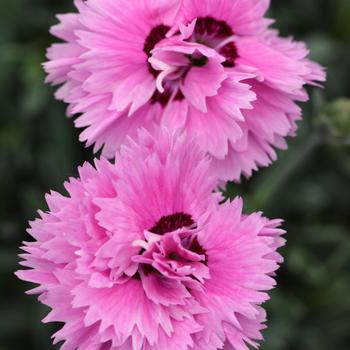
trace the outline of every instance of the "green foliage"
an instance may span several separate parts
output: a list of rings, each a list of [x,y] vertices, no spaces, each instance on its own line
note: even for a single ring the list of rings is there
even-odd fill
[[[348,350],[350,346],[350,279],[350,217],[350,154],[349,150],[350,120],[349,94],[350,88],[350,0],[273,0],[271,13],[283,35],[293,34],[296,38],[306,40],[312,51],[312,57],[328,68],[328,81],[323,92],[311,90],[313,100],[304,107],[304,120],[300,124],[299,137],[289,141],[289,151],[280,153],[278,162],[254,175],[250,181],[245,180],[240,184],[229,184],[225,193],[230,197],[239,194],[245,197],[246,210],[263,210],[267,216],[284,218],[288,244],[282,251],[286,261],[278,275],[278,287],[272,294],[272,300],[268,303],[269,327],[265,333],[266,341],[262,349],[277,350]],[[23,295],[28,285],[17,280],[12,273],[18,268],[17,248],[26,235],[27,220],[35,218],[37,208],[45,209],[44,193],[52,189],[63,191],[62,183],[67,177],[76,175],[76,166],[86,160],[92,159],[91,149],[86,150],[78,141],[78,132],[73,128],[71,120],[64,117],[66,107],[53,99],[53,88],[44,85],[44,74],[41,67],[46,49],[53,40],[48,33],[48,27],[55,22],[54,14],[68,11],[72,6],[72,0],[56,1],[0,0],[0,108],[0,263],[1,297],[0,350],[15,350],[26,349],[41,350],[54,349],[50,342],[51,326],[42,326],[39,321],[47,312],[34,298]]]

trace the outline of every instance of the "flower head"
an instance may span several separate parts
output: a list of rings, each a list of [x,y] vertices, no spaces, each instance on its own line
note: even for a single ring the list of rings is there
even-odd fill
[[[139,126],[152,131],[161,123],[172,129],[185,129],[193,136],[200,147],[214,159],[212,169],[222,180],[239,180],[242,175],[249,176],[261,166],[268,166],[276,157],[275,148],[286,148],[285,138],[296,133],[296,122],[301,116],[301,111],[295,102],[308,100],[304,85],[326,80],[322,67],[307,59],[308,52],[303,44],[279,37],[277,33],[268,28],[272,21],[263,17],[269,6],[269,0],[146,0],[141,2],[137,0],[86,0],[74,0],[79,13],[58,16],[60,23],[52,28],[52,33],[65,42],[52,46],[48,51],[48,61],[45,65],[49,82],[62,85],[55,96],[69,104],[68,115],[79,114],[75,122],[76,126],[85,128],[80,138],[97,151],[102,147],[104,156],[112,159],[127,135],[134,137]]]
[[[183,134],[175,135],[161,128],[156,138],[144,130],[139,132],[137,142],[131,140],[122,148],[116,166],[103,159],[95,161],[95,168],[87,163],[78,169],[80,177],[66,182],[67,198],[53,191],[47,197],[49,212],[39,212],[40,218],[32,222],[29,232],[35,241],[23,243],[22,265],[30,268],[16,273],[20,278],[40,285],[28,293],[41,295],[38,299],[52,309],[43,322],[63,322],[64,326],[54,336],[56,342],[65,341],[61,349],[189,350],[241,349],[248,349],[247,344],[257,345],[256,341],[262,339],[260,331],[264,328],[265,314],[260,305],[268,299],[267,291],[275,285],[273,275],[282,259],[276,250],[283,244],[279,220],[268,220],[259,213],[243,215],[241,198],[219,205],[222,196],[212,191],[217,179],[211,175],[209,157]]]

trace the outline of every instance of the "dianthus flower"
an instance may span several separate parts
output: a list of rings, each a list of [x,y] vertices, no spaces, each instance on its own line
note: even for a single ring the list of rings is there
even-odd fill
[[[272,21],[264,17],[270,0],[89,0],[85,1],[75,0],[78,12],[59,16],[60,23],[52,28],[52,34],[64,41],[51,47],[48,51],[48,61],[45,65],[49,82],[62,85],[55,96],[68,103],[68,115],[78,115],[74,125],[85,129],[79,138],[89,146],[94,144],[95,152],[103,147],[103,155],[111,159],[128,135],[133,137],[139,127],[152,130],[161,123],[172,129],[185,129],[194,136],[199,146],[213,158],[212,169],[222,180],[239,180],[242,174],[248,177],[261,166],[266,166],[276,159],[276,148],[286,149],[286,136],[294,136],[296,132],[296,121],[301,118],[301,111],[296,102],[309,99],[303,86],[325,80],[325,74],[320,66],[307,59],[308,51],[303,43],[279,37],[277,32],[268,28]]]
[[[23,265],[29,268],[16,273],[20,278],[40,285],[29,294],[40,294],[39,300],[52,309],[43,322],[61,322],[65,325],[54,335],[55,343],[63,341],[62,350],[187,350],[248,349],[248,344],[258,346],[265,320],[265,313],[261,306],[268,298],[267,292],[275,285],[274,274],[282,259],[276,250],[285,242],[281,237],[280,220],[269,220],[260,213],[243,215],[241,198],[221,204],[221,195],[212,191],[217,180],[211,174],[209,157],[184,135],[174,135],[163,129],[154,137],[143,129],[135,142],[131,140],[122,148],[116,166],[105,159],[96,160],[95,167],[85,164],[79,168],[79,179],[72,178],[65,185],[68,197],[52,191],[46,198],[49,208],[49,212],[40,212],[40,218],[32,222],[29,232],[35,241],[24,243]]]

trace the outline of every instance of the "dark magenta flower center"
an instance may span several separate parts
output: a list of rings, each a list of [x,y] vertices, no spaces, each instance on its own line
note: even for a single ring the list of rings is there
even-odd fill
[[[149,247],[150,251],[146,249],[141,249],[139,253],[140,256],[145,256],[149,259],[151,258],[155,259],[159,258],[159,255],[163,255],[163,264],[169,264],[168,268],[173,269],[173,273],[176,275],[177,268],[173,266],[172,262],[187,263],[189,265],[199,260],[193,260],[189,254],[183,254],[184,250],[203,256],[201,261],[204,265],[208,265],[208,260],[206,251],[200,244],[196,235],[196,232],[192,229],[197,229],[196,224],[191,215],[181,212],[161,217],[159,221],[150,229],[147,231],[160,235],[170,234],[176,230],[186,227],[189,231],[180,232],[179,235],[181,248],[178,249],[168,244],[162,245],[162,240]],[[167,276],[170,278],[167,273],[164,275],[163,266],[157,266],[147,261],[139,263],[139,270],[131,278],[139,280],[141,279],[140,271],[142,271],[145,276],[152,274]],[[188,277],[196,279],[198,278],[192,274],[188,274]],[[172,241],[176,246],[176,241]]]
[[[165,25],[161,24],[152,29],[146,39],[143,50],[149,58],[151,56],[151,52],[158,43],[165,38],[167,33],[171,28]],[[171,99],[173,90],[169,87],[162,93],[156,91],[150,100],[152,104],[158,103],[165,107]],[[150,73],[157,79],[159,72],[153,68],[149,62],[148,67]],[[176,100],[180,101],[184,99],[184,97],[180,90],[178,91],[174,98],[175,102]]]
[[[214,48],[226,39],[233,37],[234,33],[231,27],[224,21],[215,19],[209,16],[203,17],[197,19],[193,37],[196,42],[200,43],[209,47]],[[235,62],[238,57],[238,53],[237,48],[233,40],[218,49],[219,53],[226,58],[226,61],[222,63],[226,67],[235,67]]]
[[[151,56],[151,52],[158,43],[165,38],[167,33],[170,29],[171,28],[167,26],[162,24],[153,28],[147,37],[145,41],[144,47],[144,51],[147,55],[149,57]]]
[[[226,58],[226,59],[227,60],[222,63],[224,67],[232,68],[235,66],[235,62],[238,57],[239,57],[238,54],[237,48],[234,42],[230,42],[224,46],[219,50],[220,54]]]
[[[147,37],[145,41],[144,47],[143,50],[149,58],[150,56],[151,58],[151,52],[158,43],[165,38],[167,33],[170,29],[171,28],[167,26],[162,24],[153,28]],[[158,76],[159,72],[152,67],[151,64],[148,64],[149,70],[152,75],[156,78]]]
[[[206,17],[201,17],[197,19],[196,24],[195,30],[195,34],[203,37],[203,39],[210,37],[223,38],[228,37],[233,35],[233,31],[231,27],[224,21],[214,19],[213,17],[208,16]]]
[[[157,234],[162,235],[166,233],[171,232],[184,227],[189,227],[194,225],[195,223],[192,218],[191,215],[183,213],[176,213],[171,215],[165,216],[163,216],[149,231]]]
[[[171,98],[173,93],[173,91],[171,88],[167,87],[165,87],[165,91],[162,93],[160,93],[157,89],[153,95],[151,99],[151,103],[154,104],[154,103],[158,103],[163,107],[165,107],[167,105]],[[173,101],[181,101],[184,99],[184,95],[183,94],[179,89],[173,99]]]
[[[225,67],[234,67],[238,54],[237,48],[233,40],[229,37],[233,37],[234,33],[230,25],[224,21],[208,16],[206,17],[202,17],[197,19],[195,28],[192,37],[187,40],[190,41],[199,43],[217,50],[226,60],[221,64]],[[178,88],[177,92],[171,82],[167,85],[165,80],[164,92],[156,91],[150,100],[152,104],[158,103],[164,107],[168,104],[170,100],[177,101],[181,101],[185,98],[183,94]],[[159,42],[163,40],[171,27],[161,24],[151,30],[145,41],[143,50],[146,54],[148,58],[152,56],[151,52]],[[189,69],[194,66],[197,67],[203,67],[208,63],[208,58],[202,55],[187,55],[189,62],[188,70],[185,70],[181,79],[184,79]],[[155,79],[158,77],[159,73],[149,62],[148,67],[149,71]],[[227,39],[227,43],[224,41]]]

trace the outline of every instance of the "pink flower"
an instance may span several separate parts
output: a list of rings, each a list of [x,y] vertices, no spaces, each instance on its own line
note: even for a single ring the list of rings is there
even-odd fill
[[[259,213],[243,215],[241,198],[219,205],[222,200],[221,195],[212,191],[217,181],[210,173],[210,159],[184,134],[172,136],[164,129],[155,138],[145,131],[140,131],[137,142],[130,140],[121,150],[116,166],[103,159],[95,161],[95,167],[85,163],[79,170],[80,177],[66,182],[67,198],[53,191],[46,198],[49,208],[48,212],[39,212],[40,218],[32,222],[29,232],[35,241],[23,243],[22,265],[30,268],[16,273],[19,278],[38,284],[29,294],[40,294],[39,300],[52,309],[43,322],[64,322],[63,328],[54,335],[55,342],[64,341],[63,350],[87,349],[112,350],[186,350],[243,349],[248,349],[247,344],[258,346],[256,342],[262,339],[260,331],[264,328],[265,314],[261,306],[268,298],[267,291],[275,286],[274,274],[282,260],[276,249],[284,244],[279,227],[281,220],[268,220]]]
[[[185,129],[194,136],[199,146],[213,158],[213,171],[223,180],[239,180],[242,174],[248,177],[261,166],[266,166],[276,159],[275,148],[286,149],[286,136],[294,136],[297,128],[295,122],[301,118],[301,111],[296,102],[309,99],[303,86],[325,80],[324,69],[307,59],[308,52],[303,44],[278,37],[277,33],[267,28],[273,22],[263,16],[269,6],[269,0],[144,0],[115,0],[75,0],[78,13],[58,16],[60,23],[52,28],[52,33],[65,42],[52,46],[48,51],[48,61],[45,65],[49,82],[62,85],[55,96],[68,103],[68,115],[79,114],[74,124],[85,129],[79,138],[89,146],[93,144],[95,152],[103,147],[103,155],[112,159],[127,135],[134,137],[138,128],[142,127],[152,132],[161,123],[172,129]]]

